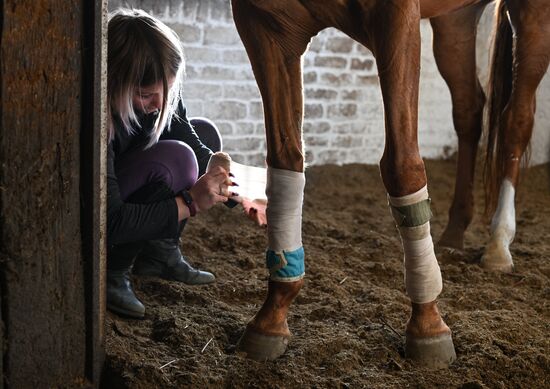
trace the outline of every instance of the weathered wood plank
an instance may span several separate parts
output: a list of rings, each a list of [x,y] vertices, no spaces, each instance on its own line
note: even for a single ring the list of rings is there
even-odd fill
[[[79,190],[82,71],[82,30],[83,10],[82,1],[38,0],[4,0],[2,13],[1,62],[0,185],[3,189],[0,193],[0,236],[2,255],[6,261],[3,270],[4,293],[2,297],[6,355],[3,368],[9,387],[76,387],[84,384],[86,342],[84,280],[80,228],[80,194]]]

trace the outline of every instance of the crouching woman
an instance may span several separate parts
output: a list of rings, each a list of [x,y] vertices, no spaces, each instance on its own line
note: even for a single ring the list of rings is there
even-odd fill
[[[203,284],[215,281],[214,274],[194,268],[180,252],[179,239],[187,219],[233,197],[229,173],[220,167],[205,173],[206,166],[213,152],[205,143],[218,152],[221,147],[219,132],[207,120],[189,121],[181,97],[182,80],[184,72],[184,58],[180,41],[176,34],[160,21],[140,10],[119,10],[111,15],[108,26],[108,101],[109,133],[107,179],[107,307],[114,312],[139,319],[144,316],[145,308],[135,295],[130,278],[132,267],[135,274],[153,275],[190,284]]]

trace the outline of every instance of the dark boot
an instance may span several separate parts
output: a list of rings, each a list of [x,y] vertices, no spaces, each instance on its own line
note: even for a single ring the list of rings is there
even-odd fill
[[[215,281],[215,277],[212,273],[196,269],[191,266],[186,258],[181,253],[179,247],[179,239],[161,239],[148,241],[143,250],[136,260],[133,270],[134,274],[160,277],[169,280],[176,280],[190,285],[207,284]]]
[[[125,244],[111,246],[108,251],[107,274],[107,280],[106,284],[107,294],[107,308],[116,313],[127,316],[137,318],[144,318],[145,308],[135,295],[131,283],[130,276],[130,272],[135,258],[143,248],[144,242],[134,242]]]
[[[144,305],[137,299],[132,288],[130,278],[130,269],[124,269],[120,270],[107,270],[107,283],[106,287],[107,291],[107,308],[112,311],[119,314],[135,318],[144,318],[145,309]]]

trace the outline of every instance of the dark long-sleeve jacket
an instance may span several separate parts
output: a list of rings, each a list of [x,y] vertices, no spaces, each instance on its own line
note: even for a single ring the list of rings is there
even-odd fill
[[[137,204],[124,202],[121,198],[115,168],[118,158],[124,154],[137,148],[144,148],[148,141],[148,135],[151,131],[156,117],[154,113],[140,118],[141,128],[136,128],[135,134],[129,135],[120,122],[115,120],[115,138],[108,144],[107,175],[107,238],[109,246],[127,242],[175,237],[179,229],[177,205],[174,198],[150,204]],[[170,139],[183,141],[191,147],[196,155],[199,167],[199,176],[204,173],[212,151],[202,143],[188,121],[185,106],[180,102],[176,116],[172,120],[170,129],[163,132],[161,140]]]

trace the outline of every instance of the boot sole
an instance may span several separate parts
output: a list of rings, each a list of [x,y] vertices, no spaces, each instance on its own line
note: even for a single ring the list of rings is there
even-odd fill
[[[187,281],[181,280],[169,274],[164,273],[156,271],[136,270],[134,268],[134,274],[140,276],[153,277],[157,277],[166,280],[171,281],[175,281],[183,283],[187,285],[202,285],[214,283],[216,280],[215,275],[212,279],[205,282],[199,282]]]
[[[111,305],[107,304],[107,309],[119,315],[127,317],[139,319],[143,319],[145,315],[143,311],[143,313],[134,311],[126,310],[126,309]]]

